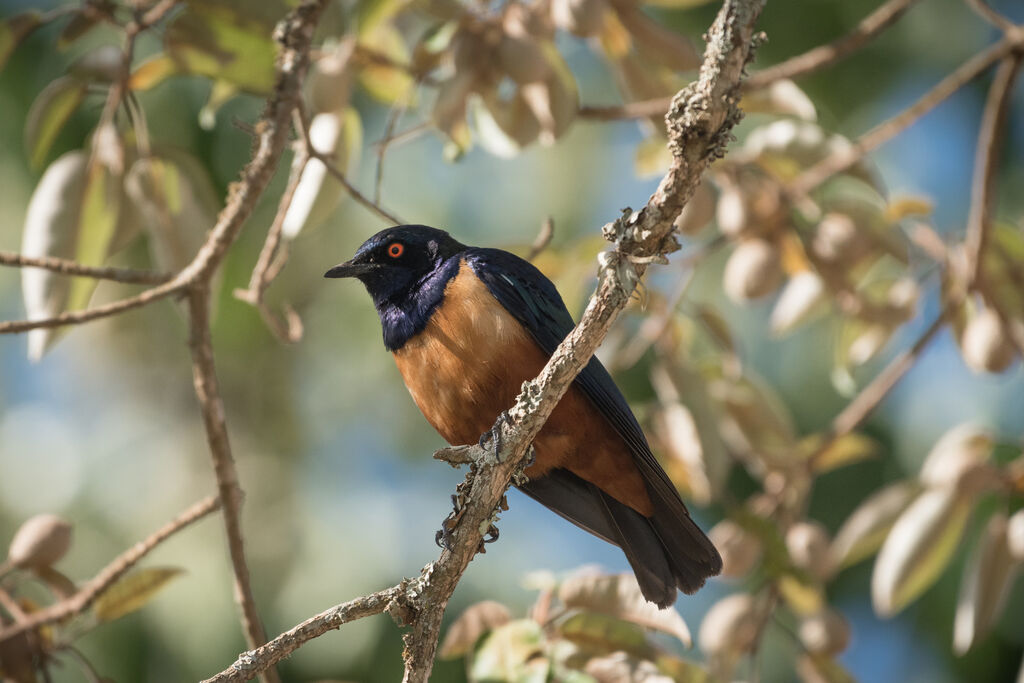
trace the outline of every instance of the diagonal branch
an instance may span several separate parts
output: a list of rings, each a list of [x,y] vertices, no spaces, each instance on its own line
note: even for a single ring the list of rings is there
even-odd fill
[[[860,22],[852,31],[829,43],[818,46],[804,53],[790,58],[785,61],[752,74],[743,86],[744,91],[756,90],[782,79],[790,79],[809,74],[831,66],[858,50],[899,19],[917,0],[888,0]]]
[[[402,584],[337,605],[304,621],[263,646],[242,654],[228,669],[202,681],[202,683],[239,683],[251,679],[267,666],[288,656],[306,642],[346,623],[385,612],[396,598],[402,594]]]
[[[5,628],[0,629],[0,642],[4,641],[41,626],[63,620],[80,613],[89,608],[98,597],[157,546],[179,531],[218,509],[221,504],[219,497],[211,496],[193,505],[142,541],[134,545],[111,562],[75,594],[68,598],[38,611],[27,614],[25,619]]]
[[[796,177],[790,185],[790,192],[797,197],[806,195],[834,175],[852,167],[868,154],[906,129],[958,90],[980,75],[993,64],[1007,56],[1010,52],[1024,48],[1024,30],[1015,35],[1009,35],[981,52],[974,55],[904,111],[876,126],[855,141],[851,146],[825,158]]]
[[[864,19],[849,33],[827,44],[817,46],[771,67],[755,72],[742,85],[743,92],[763,88],[779,80],[797,78],[826,68],[842,60],[863,47],[902,16],[917,0],[889,0]],[[669,96],[639,101],[616,106],[581,106],[577,115],[582,118],[603,121],[644,118],[664,115],[672,101]]]
[[[450,528],[451,542],[437,561],[425,567],[419,578],[375,594],[366,615],[387,609],[399,622],[412,624],[405,636],[405,682],[426,682],[432,669],[443,613],[458,581],[481,546],[485,530],[494,522],[497,508],[515,473],[521,468],[533,440],[578,373],[582,370],[628,301],[647,265],[676,247],[672,223],[693,192],[706,168],[722,154],[741,115],[737,107],[740,83],[758,40],[753,29],[764,0],[726,0],[709,32],[709,41],[698,81],[678,93],[667,118],[674,160],[654,195],[638,213],[630,211],[604,228],[605,235],[615,243],[615,248],[601,256],[600,283],[579,324],[559,346],[537,379],[525,384],[507,420],[499,420],[493,431],[499,435],[497,453],[476,446],[466,449],[475,463],[460,488],[466,502],[457,521]],[[243,681],[270,667],[305,641],[343,622],[333,615],[337,610],[352,615],[356,601],[331,609],[275,639],[266,646],[243,654],[235,665],[208,681]]]

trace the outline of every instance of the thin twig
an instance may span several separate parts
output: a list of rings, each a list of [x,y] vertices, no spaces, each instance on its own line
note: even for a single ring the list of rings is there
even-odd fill
[[[69,598],[27,615],[25,619],[0,630],[0,642],[12,638],[30,630],[68,618],[84,611],[106,590],[151,551],[174,534],[219,508],[221,504],[219,497],[211,496],[193,505],[142,541],[134,545],[111,562],[75,594]]]
[[[249,680],[263,670],[268,663],[279,661],[293,652],[306,642],[340,626],[349,622],[384,612],[395,599],[401,595],[402,584],[340,604],[310,618],[278,636],[261,647],[241,654],[229,668],[203,681],[202,683],[239,683]]]
[[[132,309],[141,307],[181,291],[187,286],[188,280],[180,274],[172,280],[156,287],[143,291],[137,295],[107,304],[79,311],[70,311],[49,318],[0,322],[0,334],[12,334],[40,328],[51,328],[84,323],[122,313]]]
[[[742,87],[745,92],[763,88],[781,79],[792,79],[827,68],[858,50],[901,17],[917,0],[889,0],[864,19],[849,33],[828,44],[818,46],[778,64],[756,72],[749,77]],[[622,120],[663,116],[667,111],[672,97],[663,97],[618,105],[602,106],[581,106],[576,115],[581,118],[602,121]]]
[[[1015,53],[1000,63],[989,91],[979,130],[971,192],[971,201],[967,224],[965,243],[968,267],[968,287],[977,283],[981,277],[983,260],[991,222],[991,213],[995,198],[994,183],[999,164],[1014,84],[1024,58],[1024,53]]]
[[[986,21],[1003,31],[1010,31],[1015,28],[1015,24],[1011,21],[989,6],[985,0],[965,0],[968,7]]]
[[[173,276],[168,273],[113,267],[97,267],[87,266],[75,261],[53,257],[28,257],[14,252],[0,251],[0,265],[19,267],[31,267],[40,268],[71,276],[79,276],[131,284],[160,284],[169,281]]]
[[[613,355],[611,365],[615,370],[625,370],[636,364],[651,345],[659,340],[668,328],[679,305],[682,301],[692,282],[697,264],[721,247],[728,243],[728,239],[723,236],[719,236],[704,244],[685,257],[678,265],[685,270],[673,289],[663,307],[657,314],[646,317],[635,335],[628,341]]]
[[[900,18],[917,0],[888,0],[865,18],[850,32],[831,42],[817,47],[770,67],[753,73],[745,83],[743,89],[749,91],[760,89],[782,79],[792,79],[818,71],[833,65],[861,48]]]
[[[308,115],[303,111],[300,117],[300,136],[305,142],[307,152],[311,158],[316,160],[323,164],[330,174],[336,178],[356,201],[371,211],[395,225],[404,224],[404,221],[371,200],[357,190],[329,156],[316,149],[310,138]]]
[[[255,306],[270,329],[283,343],[295,343],[301,339],[303,331],[301,321],[296,313],[286,306],[285,321],[280,321],[270,309],[264,298],[266,290],[287,259],[288,248],[281,240],[284,220],[292,203],[297,188],[309,160],[305,146],[299,145],[292,163],[289,179],[278,205],[277,211],[268,233],[253,271],[247,289],[235,289],[234,297]]]
[[[375,205],[380,205],[382,189],[385,154],[394,138],[395,129],[406,108],[406,100],[409,94],[403,94],[402,98],[393,104],[389,111],[382,140],[376,145],[377,151],[377,161],[375,175],[373,201]]]
[[[547,248],[553,238],[555,226],[552,216],[547,216],[542,222],[540,231],[531,246],[525,257],[527,261],[532,261]]]
[[[947,305],[918,338],[910,348],[901,352],[868,384],[844,408],[833,420],[822,445],[808,460],[812,466],[835,440],[851,432],[867,418],[902,378],[914,365],[930,342],[945,325],[947,313],[953,305]]]
[[[789,184],[790,192],[796,196],[804,196],[832,176],[853,166],[868,154],[906,129],[936,106],[1016,48],[1024,46],[1024,31],[1018,36],[1009,36],[973,56],[908,108],[878,125],[856,140],[852,145],[827,157],[801,173]]]

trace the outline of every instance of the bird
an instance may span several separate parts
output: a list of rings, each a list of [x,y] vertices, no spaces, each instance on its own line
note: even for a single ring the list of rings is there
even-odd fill
[[[504,250],[463,245],[443,230],[423,225],[400,225],[382,230],[364,242],[351,259],[327,270],[325,278],[358,278],[368,291],[380,319],[385,349],[390,351],[415,404],[435,430],[451,445],[476,444],[515,401],[523,382],[535,378],[575,324],[554,284],[528,261]],[[597,358],[590,358],[534,440],[534,460],[524,471],[529,481],[518,486],[527,495],[584,530],[623,549],[645,599],[663,609],[675,603],[678,589],[691,595],[722,569],[722,559],[712,543],[694,521],[675,487],[650,450],[646,437],[613,379]]]

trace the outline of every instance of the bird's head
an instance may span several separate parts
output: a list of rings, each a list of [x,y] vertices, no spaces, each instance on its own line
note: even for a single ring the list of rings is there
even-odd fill
[[[449,262],[451,258],[465,250],[466,246],[455,240],[445,231],[422,225],[402,225],[382,230],[363,243],[351,259],[332,268],[325,273],[325,277],[334,278],[355,277],[362,282],[378,307],[388,303],[398,303],[408,298],[423,283]]]

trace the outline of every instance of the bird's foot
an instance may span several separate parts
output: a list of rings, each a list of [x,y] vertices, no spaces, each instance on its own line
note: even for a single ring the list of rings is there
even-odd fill
[[[484,450],[492,450],[496,460],[500,458],[500,454],[502,449],[502,429],[505,425],[510,423],[511,419],[507,411],[503,410],[498,416],[494,425],[491,429],[481,435],[478,444]]]
[[[457,493],[452,495],[452,501],[453,509],[442,523],[442,528],[435,533],[435,543],[440,547],[448,551],[452,550],[453,532],[458,522],[465,512],[465,503],[463,499],[461,489]]]
[[[536,452],[535,447],[532,443],[528,448],[524,461],[518,466],[512,474],[512,483],[517,486],[523,486],[529,482],[529,478],[525,471],[536,463]]]

